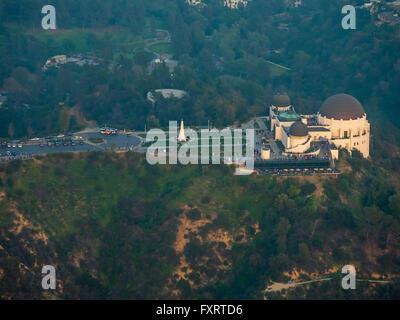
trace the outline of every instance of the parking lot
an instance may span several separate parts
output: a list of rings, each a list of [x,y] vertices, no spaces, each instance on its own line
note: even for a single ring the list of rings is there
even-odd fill
[[[88,132],[84,133],[80,133],[67,135],[61,135],[53,137],[49,137],[32,140],[24,143],[16,142],[0,143],[0,162],[9,161],[15,159],[24,159],[29,158],[35,155],[42,155],[59,152],[82,152],[114,150],[115,151],[122,150],[126,151],[131,150],[139,144],[140,140],[139,138],[131,134],[119,133],[112,135],[105,135],[98,132]],[[100,141],[100,143],[94,143],[90,141]]]

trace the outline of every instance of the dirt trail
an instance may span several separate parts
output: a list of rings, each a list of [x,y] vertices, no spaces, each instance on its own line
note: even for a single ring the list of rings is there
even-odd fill
[[[299,286],[308,284],[318,282],[333,280],[335,278],[322,278],[324,279],[319,279],[300,282],[282,283],[273,282],[273,284],[267,287],[264,291],[266,293],[275,292],[279,292],[285,289],[285,290]],[[374,283],[387,284],[391,282],[392,281],[386,280],[380,280],[360,279],[356,279],[357,282],[367,282]]]
[[[301,282],[283,283],[279,283],[275,282],[271,285],[266,288],[265,291],[266,292],[273,292],[282,291],[283,289],[287,289],[292,288],[298,286],[307,284],[317,282],[332,280],[332,278],[325,278],[323,279],[313,280]]]

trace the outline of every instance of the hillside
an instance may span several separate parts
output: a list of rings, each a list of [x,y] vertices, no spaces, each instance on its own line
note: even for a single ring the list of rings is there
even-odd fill
[[[187,298],[262,299],[262,292],[271,281],[278,282],[290,279],[319,279],[328,276],[338,277],[342,265],[351,263],[357,267],[359,278],[391,280],[391,284],[375,284],[361,283],[355,292],[346,292],[341,289],[339,280],[327,281],[288,291],[287,295],[270,294],[269,298],[399,298],[400,224],[400,195],[388,181],[383,170],[371,167],[368,161],[353,165],[353,170],[336,179],[319,177],[285,179],[265,176],[235,177],[229,167],[197,166],[150,166],[137,154],[90,153],[73,155],[61,154],[1,166],[0,237],[0,291],[2,299],[45,298],[59,299],[124,298],[134,299]],[[48,294],[40,289],[41,265],[55,265],[58,275],[57,290]]]

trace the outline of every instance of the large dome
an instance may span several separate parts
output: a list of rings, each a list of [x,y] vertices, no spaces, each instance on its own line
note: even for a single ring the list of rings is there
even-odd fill
[[[286,107],[291,105],[291,102],[289,96],[286,94],[276,94],[274,97],[274,102],[275,106],[280,107]]]
[[[330,97],[324,102],[319,112],[321,115],[331,119],[338,120],[346,120],[362,118],[365,114],[363,107],[357,99],[350,95],[344,94],[338,94]]]
[[[289,130],[290,136],[299,137],[304,137],[308,135],[308,129],[307,125],[306,125],[300,121],[296,121],[298,122],[293,123],[290,128]]]

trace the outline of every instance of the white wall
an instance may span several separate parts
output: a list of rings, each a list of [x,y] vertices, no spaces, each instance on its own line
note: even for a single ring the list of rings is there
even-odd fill
[[[285,152],[296,153],[303,153],[310,149],[312,140],[310,136],[306,136],[308,137],[296,138],[290,137],[290,147],[286,149],[285,148]]]
[[[365,116],[361,118],[353,120],[339,120],[329,119],[325,117],[318,114],[318,122],[323,125],[327,125],[332,132],[332,136],[330,141],[338,147],[345,148],[350,151],[356,149],[362,153],[364,157],[369,157],[370,131],[370,125]]]

